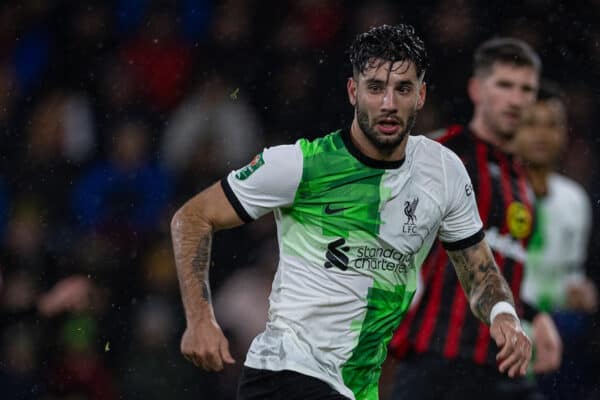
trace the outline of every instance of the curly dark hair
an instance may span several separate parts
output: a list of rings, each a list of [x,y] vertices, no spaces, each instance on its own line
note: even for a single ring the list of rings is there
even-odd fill
[[[368,31],[357,35],[347,51],[353,70],[355,76],[369,68],[376,67],[379,63],[375,61],[377,59],[394,62],[399,61],[410,61],[415,65],[417,76],[421,76],[426,70],[428,66],[428,58],[423,40],[416,34],[415,30],[411,25],[405,24],[399,24],[397,25],[383,25],[370,28]]]

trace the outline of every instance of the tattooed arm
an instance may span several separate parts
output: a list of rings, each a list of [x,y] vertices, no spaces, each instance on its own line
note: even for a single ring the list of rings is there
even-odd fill
[[[514,300],[510,289],[505,279],[500,272],[490,249],[485,239],[476,244],[461,250],[447,252],[456,270],[457,275],[468,299],[473,313],[479,319],[490,326],[490,333],[500,349],[496,359],[500,360],[499,368],[500,372],[508,371],[510,377],[517,375],[525,375],[528,363],[531,357],[531,342],[522,329],[519,320],[514,312]],[[491,317],[495,305],[497,311],[500,304],[504,305],[507,312],[503,311]]]
[[[504,278],[501,274],[496,264],[492,253],[486,241],[483,240],[478,243],[465,249],[456,251],[449,251],[448,254],[455,268],[458,277],[470,303],[471,309],[475,316],[488,325],[490,324],[490,314],[493,306],[500,301],[505,301],[509,303],[514,307],[514,302],[511,290]]]
[[[224,363],[233,363],[234,361],[229,352],[228,343],[216,321],[211,303],[210,288],[208,276],[213,231],[233,227],[243,223],[227,199],[220,184],[217,183],[192,198],[176,212],[171,222],[171,231],[176,265],[182,299],[185,311],[187,326],[181,341],[181,351],[186,358],[205,370],[221,370]]]

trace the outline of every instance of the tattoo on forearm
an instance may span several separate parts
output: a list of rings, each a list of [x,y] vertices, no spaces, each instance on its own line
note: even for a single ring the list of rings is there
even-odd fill
[[[482,273],[486,273],[490,270],[496,268],[495,264],[493,263],[489,263],[485,264],[482,264],[478,267],[480,272]]]
[[[211,304],[211,297],[209,279],[209,269],[212,239],[212,231],[210,227],[194,219],[194,215],[182,215],[177,223],[171,229],[175,259],[181,291],[182,299],[188,317],[192,316],[201,311],[202,303]]]
[[[500,301],[506,301],[514,305],[512,293],[506,281],[500,272],[495,262],[492,254],[486,242],[483,241],[464,250],[447,252],[456,270],[458,277],[469,300],[472,310],[476,317],[488,324],[489,324],[489,316],[493,305]]]
[[[209,235],[201,237],[197,246],[196,253],[191,263],[192,265],[192,271],[196,278],[201,284],[202,289],[201,291],[203,299],[210,303],[211,301],[209,281],[209,268],[211,244],[211,239]]]

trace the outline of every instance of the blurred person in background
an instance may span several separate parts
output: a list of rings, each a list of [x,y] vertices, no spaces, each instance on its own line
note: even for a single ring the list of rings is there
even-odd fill
[[[7,1],[0,4],[0,56],[4,60],[10,60],[19,92],[24,95],[29,96],[35,95],[44,86],[48,71],[57,54],[54,44],[56,37],[52,29],[54,22],[52,15],[54,4],[46,2],[25,1],[25,2]]]
[[[244,59],[244,63],[232,62],[220,62],[214,69],[226,76],[235,76],[237,81],[241,83],[242,87],[247,88],[249,83],[256,82],[260,68],[264,68],[266,61],[263,57],[256,57],[256,54],[264,50],[252,45],[257,40],[256,29],[265,28],[253,22],[255,3],[245,0],[223,0],[214,4],[214,14],[210,26],[209,36],[203,45],[199,55],[199,62],[201,66],[206,67],[214,64],[214,60],[229,60],[232,54],[235,54],[237,59]],[[261,4],[260,14],[271,12],[271,6]],[[257,89],[255,94],[260,94],[265,83],[261,82],[261,89]]]
[[[202,398],[211,399],[224,399],[218,395],[217,386],[214,377],[208,374],[199,374],[197,369],[185,362],[176,350],[177,336],[180,324],[175,305],[176,297],[168,298],[163,294],[151,293],[141,301],[132,307],[131,317],[132,337],[131,343],[119,352],[119,362],[128,373],[121,375],[120,380],[124,399],[133,400],[159,400],[173,398],[187,400]]]
[[[44,374],[44,380],[49,397],[56,396],[60,398],[82,398],[92,400],[115,400],[120,398],[114,374],[107,366],[102,354],[102,350],[107,351],[107,347],[98,344],[100,334],[98,321],[92,314],[85,312],[69,314],[59,325],[57,337],[46,338],[53,347],[54,357],[44,363],[47,369]],[[53,344],[52,339],[57,340]]]
[[[131,72],[138,91],[145,98],[146,102],[153,112],[166,115],[183,96],[192,71],[192,59],[191,46],[181,38],[175,11],[170,2],[160,1],[150,2],[143,19],[144,23],[140,24],[137,31],[132,38],[124,43],[119,52],[119,56],[122,62]]]
[[[56,249],[49,248],[47,236],[51,234],[39,216],[41,207],[33,200],[19,199],[16,203],[7,227],[6,238],[2,243],[0,262],[3,272],[5,283],[0,299],[0,307],[7,322],[24,316],[39,315],[49,318],[65,312],[79,312],[88,310],[95,302],[98,307],[99,294],[92,280],[75,270],[76,266],[56,253]]]
[[[229,344],[217,322],[211,300],[208,272],[213,232],[237,226],[274,211],[278,229],[279,263],[270,298],[269,319],[266,330],[254,339],[246,357],[238,392],[238,399],[288,398],[293,399],[377,399],[380,371],[393,330],[407,310],[415,291],[417,271],[438,233],[470,298],[473,313],[491,328],[492,336],[500,348],[500,370],[512,377],[524,374],[530,355],[530,342],[521,328],[507,282],[501,276],[484,236],[467,172],[455,153],[426,138],[410,136],[417,113],[425,103],[427,57],[424,44],[410,25],[382,25],[357,36],[349,50],[353,73],[347,82],[348,99],[355,109],[352,126],[314,140],[301,139],[294,144],[272,147],[257,155],[253,161],[191,199],[175,213],[171,225],[176,264],[187,325],[181,341],[182,354],[200,368],[216,372],[235,362],[230,353]],[[385,222],[403,220],[404,226]]]
[[[36,298],[45,289],[49,282],[55,281],[59,276],[58,267],[59,260],[46,243],[49,229],[40,216],[42,209],[41,201],[24,196],[15,198],[11,207],[12,212],[9,218],[0,254],[0,262],[2,266],[5,284],[1,299],[1,307],[5,321],[15,320],[19,317],[35,311]]]
[[[259,118],[247,99],[247,93],[242,92],[222,75],[215,72],[200,80],[196,88],[175,110],[169,120],[162,139],[161,152],[161,161],[168,170],[180,177],[178,189],[180,193],[196,193],[198,189],[217,179],[234,165],[240,165],[253,155],[253,147],[262,146],[263,140]],[[180,185],[192,185],[192,187],[184,187]]]
[[[47,379],[47,366],[53,363],[56,355],[56,336],[54,328],[60,326],[62,319],[71,313],[87,313],[101,308],[98,289],[91,279],[81,274],[73,274],[73,264],[64,260],[54,247],[49,249],[47,236],[52,233],[40,217],[40,205],[33,200],[26,197],[16,199],[8,224],[2,247],[0,262],[4,283],[0,291],[0,331],[5,332],[1,342],[0,369],[0,393],[7,398],[37,399],[51,387]]]
[[[499,267],[509,284],[520,314],[525,319],[533,322],[533,340],[538,352],[535,369],[541,372],[554,370],[560,365],[561,347],[560,339],[550,316],[523,302],[520,297],[527,242],[533,229],[533,212],[525,175],[512,156],[512,141],[526,109],[535,102],[541,67],[539,56],[524,42],[510,38],[495,38],[482,43],[474,53],[473,75],[468,84],[468,93],[474,105],[473,117],[468,126],[454,125],[431,135],[457,153],[465,165],[473,183],[464,189],[475,196],[487,238]],[[422,270],[423,291],[393,338],[391,345],[392,353],[401,360],[396,370],[394,399],[416,398],[423,399],[488,398],[499,399],[509,395],[521,399],[529,399],[537,395],[536,387],[524,379],[508,380],[496,371],[496,366],[503,361],[496,354],[489,328],[469,313],[469,304],[450,261],[439,244],[431,253]]]
[[[42,220],[45,228],[51,226],[54,231],[62,234],[45,237],[55,246],[62,249],[67,245],[62,240],[70,236],[66,233],[71,227],[70,214],[64,204],[68,204],[69,194],[73,188],[73,182],[78,172],[78,168],[85,166],[90,159],[96,142],[93,114],[87,96],[73,93],[56,87],[43,93],[28,114],[29,121],[25,128],[26,144],[18,149],[18,167],[10,174],[10,184],[19,197],[28,197],[38,203],[39,208],[37,217]]]
[[[591,280],[586,277],[584,266],[592,223],[590,201],[585,191],[578,183],[555,171],[567,140],[567,115],[559,89],[552,84],[548,83],[542,86],[537,103],[525,112],[523,124],[519,129],[515,138],[515,153],[523,160],[531,186],[536,196],[535,209],[535,230],[529,244],[524,283],[521,290],[523,298],[541,310],[551,313],[557,324],[565,347],[562,368],[556,373],[538,376],[538,381],[548,399],[562,399],[569,398],[584,399],[589,388],[589,374],[585,363],[588,358],[586,349],[591,325],[590,315],[596,311],[598,306],[597,289]]]
[[[40,365],[44,362],[40,349],[40,343],[41,339],[39,330],[32,321],[7,324],[3,322],[0,326],[2,334],[0,338],[0,389],[3,398],[9,399],[32,400],[38,400],[46,390]]]
[[[111,240],[126,247],[132,244],[127,242],[137,236],[145,234],[158,226],[171,198],[172,185],[170,176],[152,158],[148,151],[149,129],[143,122],[132,120],[124,120],[117,123],[109,137],[110,147],[108,156],[91,166],[79,177],[72,192],[72,211],[81,231],[85,233],[100,233]]]

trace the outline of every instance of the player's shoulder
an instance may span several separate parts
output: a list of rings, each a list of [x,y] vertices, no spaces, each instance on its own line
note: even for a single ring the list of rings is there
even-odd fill
[[[276,144],[266,147],[251,160],[249,164],[244,167],[244,169],[249,169],[249,172],[259,168],[263,165],[267,166],[270,169],[276,169],[282,172],[288,172],[297,170],[302,168],[303,162],[303,156],[299,141],[294,142],[296,143]]]
[[[317,137],[313,139],[303,138],[299,139],[296,144],[301,150],[305,157],[337,150],[344,147],[342,136],[342,130],[337,130],[325,135]]]
[[[446,162],[462,164],[462,162],[454,151],[440,142],[432,139],[428,136],[422,135],[412,136],[409,138],[412,142],[413,154],[417,160],[424,162],[433,161],[433,164],[443,167]]]
[[[295,157],[300,154],[301,150],[300,146],[300,142],[299,140],[294,143],[280,144],[265,147],[262,153],[266,157],[274,157],[286,159],[284,158],[288,157]]]
[[[556,173],[552,173],[549,178],[550,189],[551,189],[553,193],[566,199],[570,202],[576,202],[584,206],[589,203],[589,197],[583,186],[574,180],[566,176]]]

